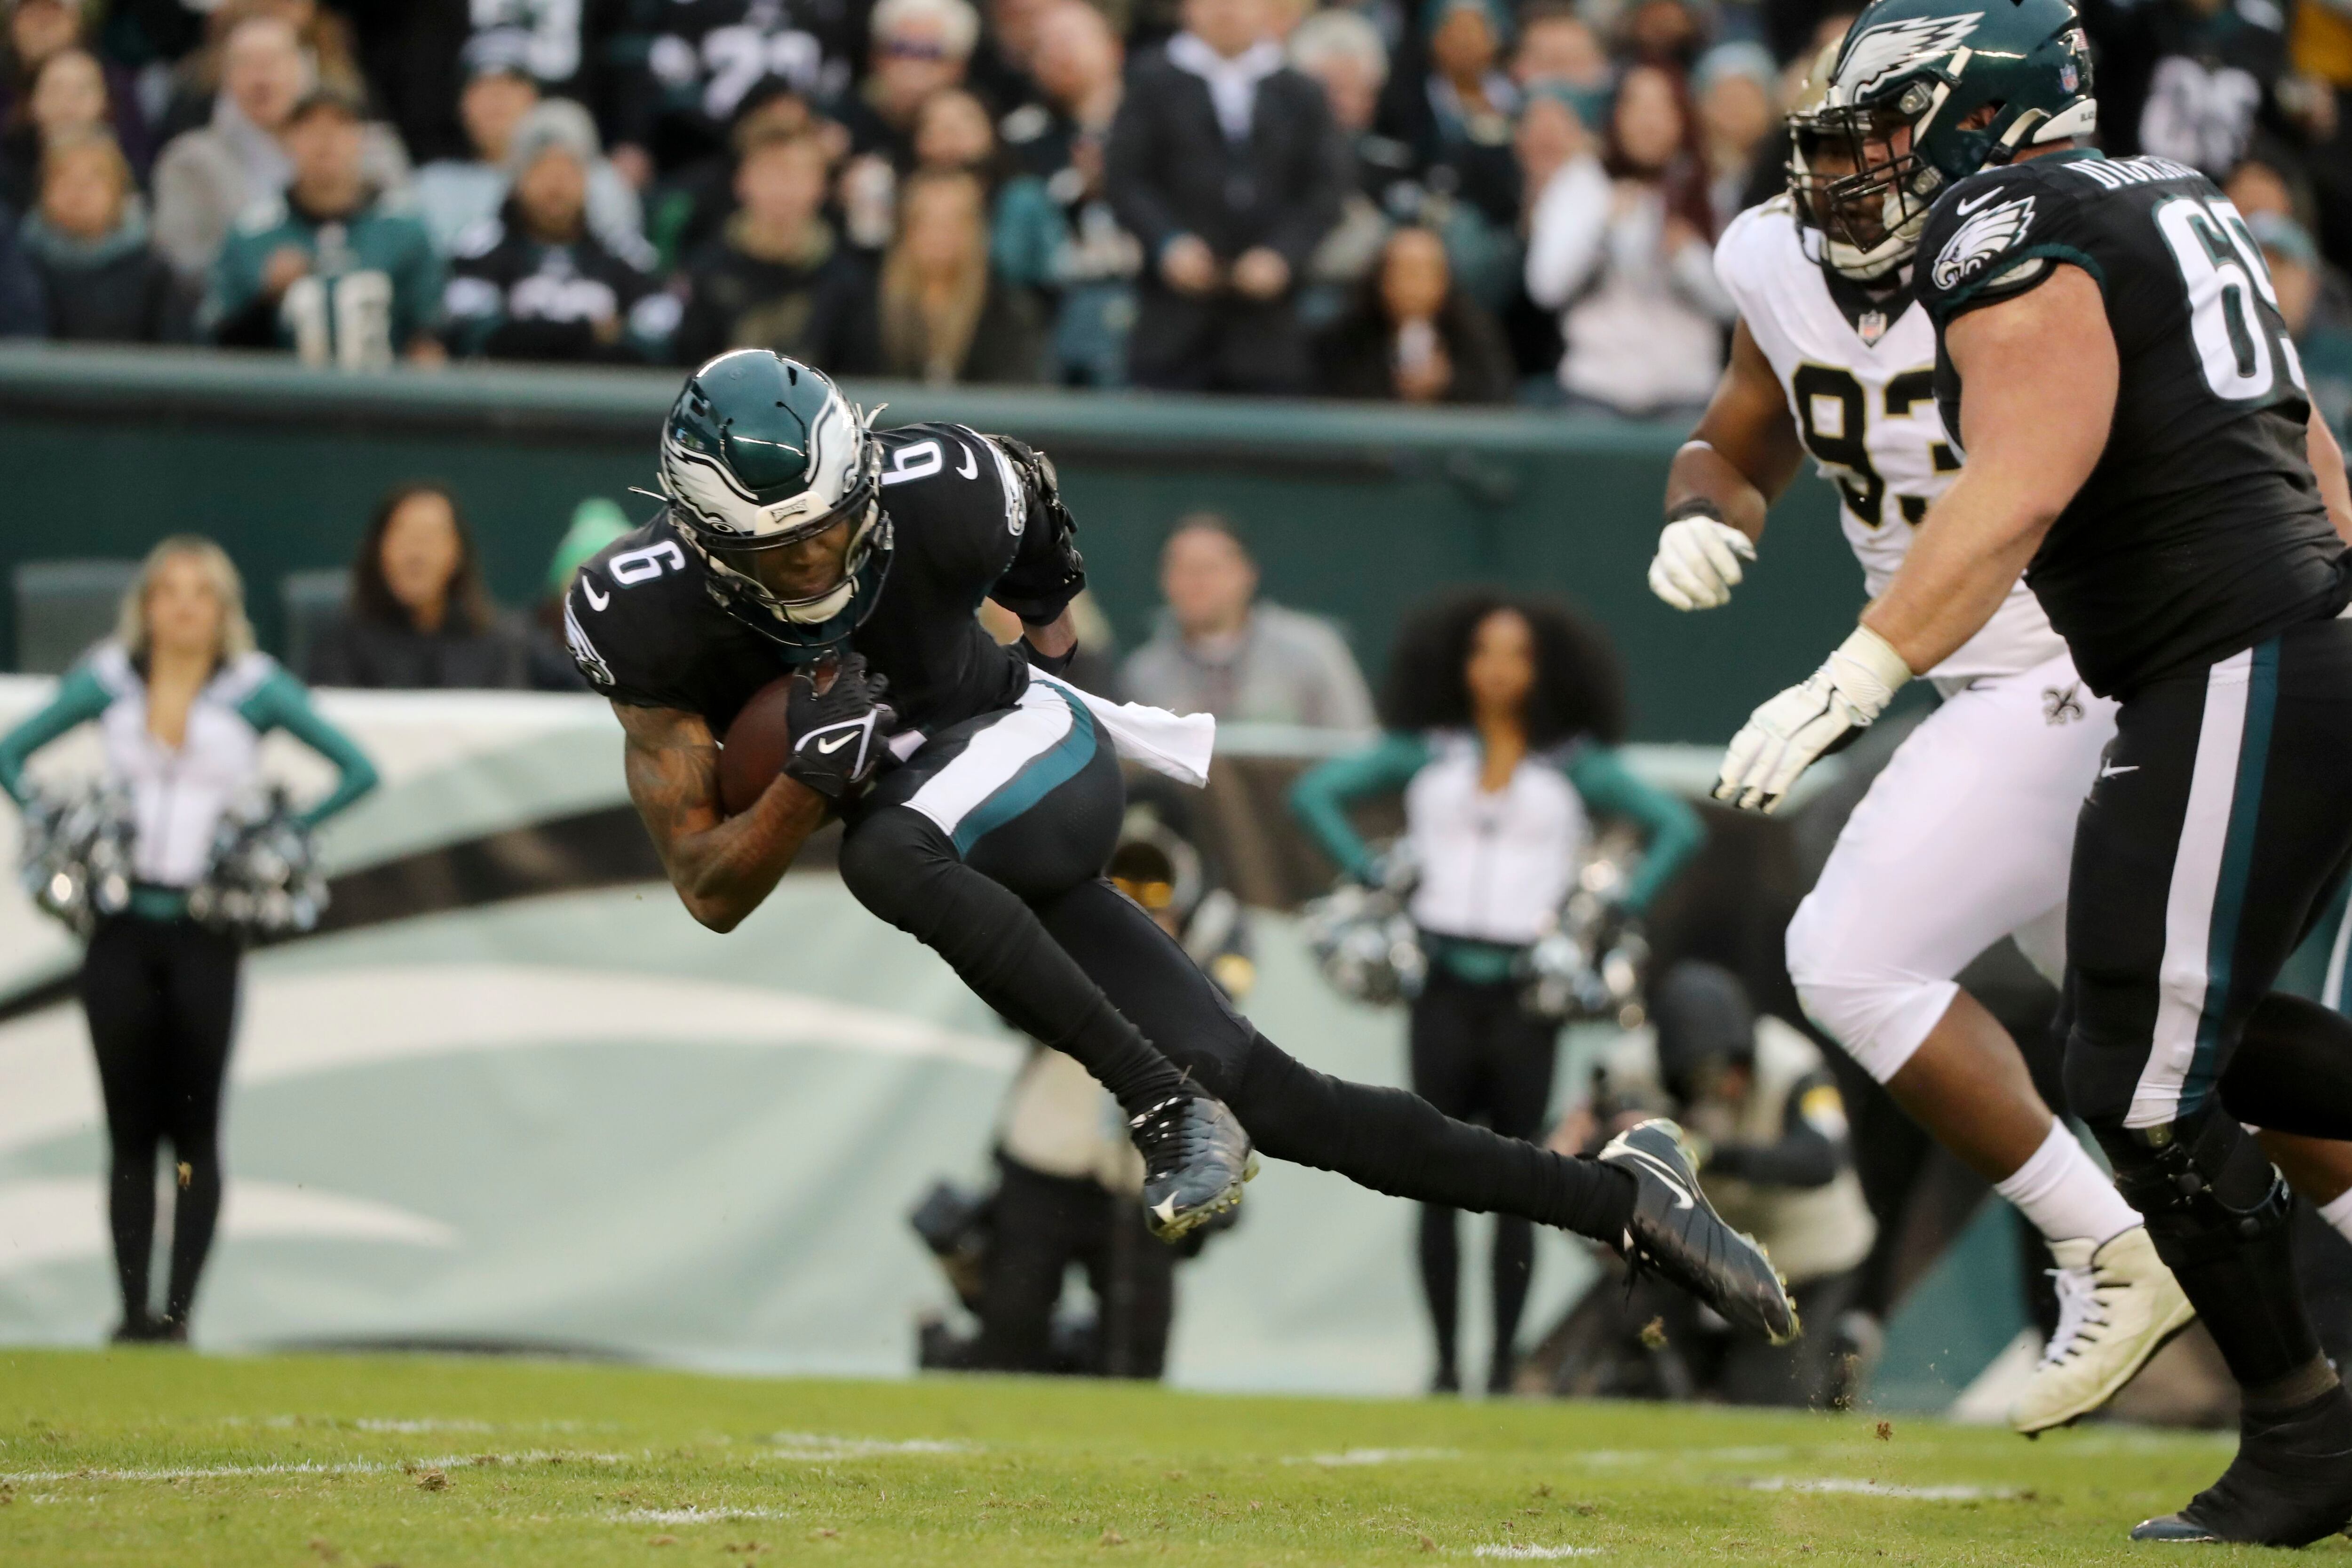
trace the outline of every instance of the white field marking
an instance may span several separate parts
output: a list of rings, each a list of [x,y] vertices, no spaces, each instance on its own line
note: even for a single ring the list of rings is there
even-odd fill
[[[1328,1468],[1365,1466],[1463,1458],[1462,1451],[1449,1448],[1353,1448],[1333,1453],[1322,1453],[1301,1457],[1286,1457],[1281,1462],[1287,1464],[1307,1463]]]
[[[1573,1462],[1604,1466],[1702,1460],[1728,1463],[1764,1462],[1788,1458],[1793,1450],[1786,1445],[1664,1450],[1596,1450],[1568,1454],[1562,1457]]]
[[[926,1439],[887,1440],[808,1433],[779,1432],[767,1438],[775,1450],[767,1457],[784,1460],[811,1462],[901,1456],[932,1456],[962,1455],[976,1451],[975,1445],[951,1440]]]
[[[363,1417],[351,1421],[349,1425],[355,1429],[373,1433],[421,1434],[442,1432],[489,1433],[494,1429],[489,1424],[475,1420],[408,1419]]]
[[[1599,1555],[1602,1549],[1590,1546],[1487,1543],[1474,1547],[1472,1555],[1484,1558],[1530,1560],[1551,1560]]]
[[[1769,1492],[1793,1492],[1867,1496],[1917,1500],[1958,1501],[2009,1499],[2017,1495],[2012,1489],[1969,1485],[1905,1486],[1855,1478],[1825,1478],[1809,1479],[1763,1478],[1744,1482],[1748,1489]]]
[[[749,1520],[771,1520],[787,1517],[787,1511],[771,1509],[709,1509],[688,1507],[667,1510],[646,1509],[635,1510],[607,1516],[614,1523],[685,1525]]]
[[[444,1469],[509,1464],[576,1462],[600,1464],[630,1463],[635,1457],[617,1454],[552,1451],[533,1451],[517,1454],[451,1455],[394,1461],[356,1460],[333,1462],[304,1461],[196,1467],[78,1469],[0,1473],[0,1484],[16,1485],[79,1479],[110,1481],[163,1481],[279,1476],[366,1474],[431,1468]]]

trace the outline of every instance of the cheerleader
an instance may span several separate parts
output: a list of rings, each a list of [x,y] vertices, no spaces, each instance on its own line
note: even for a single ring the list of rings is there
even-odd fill
[[[358,747],[315,712],[302,686],[255,646],[236,569],[214,542],[185,534],[163,541],[149,555],[122,605],[118,630],[63,679],[50,704],[0,740],[0,787],[21,805],[32,799],[24,769],[31,754],[86,721],[97,721],[104,742],[107,783],[129,796],[133,879],[127,908],[100,919],[89,941],[79,987],[100,1075],[110,1142],[109,1215],[124,1315],[115,1341],[185,1342],[192,1306],[223,1192],[217,1127],[237,998],[240,941],[190,919],[187,895],[205,877],[222,816],[257,786],[259,741],[281,728],[328,758],[341,772],[335,789],[301,816],[311,826],[348,806],[376,784],[376,773]],[[162,1316],[152,1312],[149,1266],[155,1220],[157,1153],[168,1140],[176,1170],[170,1273]]]
[[[1595,812],[1631,819],[1644,835],[1646,856],[1620,900],[1623,912],[1637,915],[1703,841],[1703,829],[1689,805],[1635,779],[1612,749],[1624,731],[1623,682],[1613,652],[1601,634],[1559,602],[1480,589],[1449,595],[1417,613],[1400,636],[1380,704],[1385,736],[1366,751],[1324,763],[1297,781],[1291,805],[1310,833],[1349,876],[1379,882],[1381,866],[1349,820],[1348,804],[1361,797],[1402,792],[1416,883],[1408,905],[1429,960],[1429,981],[1412,1006],[1410,1033],[1412,1089],[1446,1114],[1529,1141],[1539,1137],[1552,1089],[1558,1024],[1522,1006],[1518,969],[1524,951],[1548,931],[1577,879]],[[1433,1390],[1457,1392],[1458,1256],[1454,1210],[1423,1206],[1418,1257],[1439,1354]],[[1492,1263],[1495,1339],[1488,1389],[1506,1392],[1515,1363],[1513,1346],[1530,1278],[1534,1240],[1528,1222],[1498,1215]]]

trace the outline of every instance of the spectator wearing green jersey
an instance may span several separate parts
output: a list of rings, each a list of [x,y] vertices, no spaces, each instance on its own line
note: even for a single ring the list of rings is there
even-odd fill
[[[202,323],[211,340],[226,346],[291,349],[307,363],[358,369],[387,365],[396,357],[436,363],[445,357],[436,332],[444,271],[423,222],[371,186],[363,169],[363,123],[358,104],[325,88],[308,95],[289,116],[282,135],[293,174],[283,195],[257,204],[237,221],[215,266]]]

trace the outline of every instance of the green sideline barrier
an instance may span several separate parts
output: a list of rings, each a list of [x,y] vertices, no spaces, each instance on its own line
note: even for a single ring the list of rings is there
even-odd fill
[[[1782,507],[1769,547],[1727,610],[1685,616],[1659,605],[1643,585],[1665,467],[1684,432],[1528,410],[1436,411],[1189,396],[953,390],[876,383],[848,388],[862,403],[888,403],[886,423],[945,418],[1023,435],[1056,458],[1103,605],[1129,647],[1149,633],[1158,542],[1181,513],[1212,507],[1241,520],[1256,546],[1270,596],[1338,617],[1370,670],[1380,669],[1402,611],[1442,584],[1480,579],[1569,593],[1612,629],[1630,673],[1641,739],[1720,742],[1758,700],[1807,670],[1860,606],[1860,576],[1837,533],[1828,487],[1801,479]],[[451,484],[477,529],[493,592],[513,605],[537,595],[551,546],[579,499],[604,494],[645,509],[625,489],[652,484],[655,434],[679,373],[471,368],[360,375],[302,370],[275,357],[185,351],[89,351],[26,344],[0,348],[0,464],[10,505],[0,529],[0,579],[26,560],[136,554],[167,530],[198,530],[219,538],[251,578],[255,616],[265,644],[279,646],[278,580],[286,572],[346,564],[375,499],[394,482],[429,476]],[[14,649],[13,606],[0,605],[0,650]]]

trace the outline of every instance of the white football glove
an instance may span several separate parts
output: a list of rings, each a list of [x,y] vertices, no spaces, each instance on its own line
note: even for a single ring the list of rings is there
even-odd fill
[[[1770,812],[1804,770],[1822,756],[1846,744],[1877,718],[1913,673],[1890,644],[1866,626],[1858,626],[1813,675],[1762,704],[1729,743],[1713,795],[1743,810]]]
[[[1755,544],[1740,531],[1715,519],[1694,514],[1666,523],[1660,536],[1657,550],[1648,572],[1648,584],[1657,596],[1678,610],[1690,611],[1717,607],[1727,603],[1732,587],[1743,579],[1742,561],[1755,560]]]

